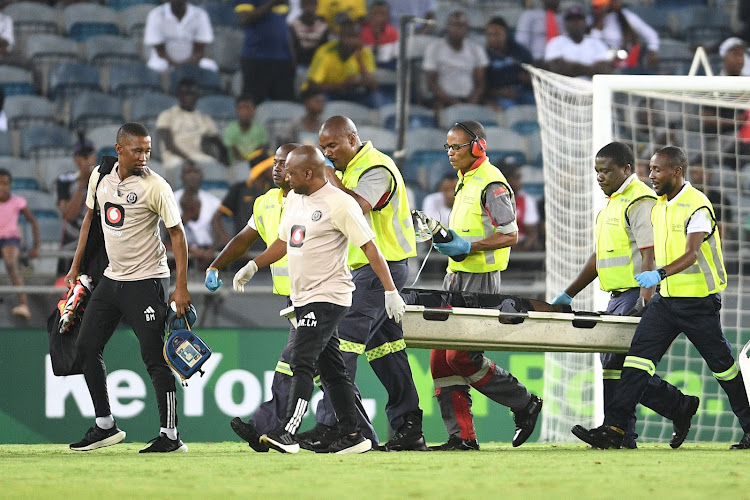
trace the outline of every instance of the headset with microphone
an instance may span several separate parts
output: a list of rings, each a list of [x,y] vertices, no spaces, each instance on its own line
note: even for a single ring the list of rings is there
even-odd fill
[[[479,158],[485,155],[487,144],[485,139],[481,138],[461,122],[455,122],[454,127],[459,127],[468,133],[472,138],[470,145],[470,152],[473,157]]]

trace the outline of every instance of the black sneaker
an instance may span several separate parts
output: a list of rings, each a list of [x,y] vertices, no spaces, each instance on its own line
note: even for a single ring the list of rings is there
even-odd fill
[[[82,440],[78,442],[69,445],[70,449],[76,451],[88,451],[117,444],[123,441],[126,437],[126,433],[118,428],[115,424],[111,429],[103,429],[95,425],[88,430]]]
[[[624,438],[625,431],[619,428],[612,426],[603,425],[597,428],[589,430],[580,425],[576,425],[570,431],[578,438],[595,448],[604,449],[613,448],[617,449],[621,448],[622,442]]]
[[[746,432],[743,436],[738,444],[734,444],[729,448],[735,450],[738,449],[750,449],[750,432]]]
[[[516,428],[512,443],[512,447],[517,447],[523,444],[530,437],[534,430],[543,404],[543,400],[535,395],[531,395],[531,399],[524,409],[513,413],[513,416]]]
[[[378,451],[427,451],[424,436],[422,432],[422,410],[417,410],[404,414],[404,422],[391,439],[384,445],[378,446]]]
[[[264,444],[259,442],[260,436],[254,427],[250,422],[244,423],[240,417],[235,417],[230,423],[232,430],[242,439],[248,442],[250,447],[257,452],[267,452],[269,448]]]
[[[156,453],[179,452],[183,453],[188,452],[188,446],[181,441],[178,434],[175,440],[170,439],[163,431],[159,436],[149,441],[150,446],[139,451],[139,453]]]
[[[456,435],[452,435],[445,444],[430,446],[429,445],[428,450],[433,451],[470,451],[474,450],[478,451],[480,448],[477,440],[465,440]]]
[[[312,429],[296,435],[295,437],[298,443],[301,448],[310,451],[316,451],[316,449],[321,449],[329,447],[338,437],[338,433],[335,427],[317,423]]]
[[[692,417],[697,413],[700,401],[698,397],[692,396],[686,396],[686,402],[679,416],[673,420],[673,433],[669,443],[671,447],[675,449],[680,447],[687,437],[689,431],[691,426]]]
[[[313,451],[317,453],[352,454],[357,454],[366,452],[372,450],[372,442],[363,436],[361,432],[357,432],[355,435],[345,434],[340,436],[327,447],[325,448],[317,448]]]
[[[260,437],[260,442],[282,453],[299,453],[300,447],[294,436],[288,432],[283,430],[274,430]]]

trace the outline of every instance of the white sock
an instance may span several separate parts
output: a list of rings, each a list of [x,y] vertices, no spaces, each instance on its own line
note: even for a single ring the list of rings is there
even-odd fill
[[[103,417],[96,417],[95,423],[99,428],[107,430],[112,428],[115,424],[115,420],[111,414]]]
[[[176,440],[178,437],[177,428],[172,428],[161,427],[160,432],[165,434],[168,438],[172,440]]]

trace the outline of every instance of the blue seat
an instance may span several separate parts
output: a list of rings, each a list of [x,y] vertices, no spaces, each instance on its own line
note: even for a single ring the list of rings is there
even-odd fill
[[[53,99],[70,97],[82,92],[89,91],[97,91],[101,90],[100,83],[100,75],[98,69],[85,63],[64,62],[51,67],[49,72],[48,89],[48,95]]]
[[[8,65],[0,65],[0,85],[6,98],[11,96],[22,95],[34,95],[37,93],[33,78],[33,74],[29,70],[19,67]]]
[[[118,97],[99,92],[83,92],[71,98],[70,103],[70,122],[72,127],[78,129],[87,129],[110,124],[121,124],[124,120],[121,101]]]
[[[197,82],[203,94],[222,94],[222,89],[221,78],[219,73],[192,65],[183,65],[174,69],[170,75],[170,90],[172,94],[176,93],[177,84],[185,78],[189,78]]]
[[[142,95],[136,96],[130,99],[130,120],[143,123],[153,121],[158,117],[159,113],[179,103],[175,97],[164,93],[153,92],[149,92]]]
[[[8,132],[0,132],[0,156],[14,156],[13,145],[12,135]]]
[[[217,124],[219,129],[223,129],[228,124],[236,119],[236,112],[235,99],[229,96],[219,95],[208,95],[200,98],[196,104],[196,109],[212,117]]]
[[[212,1],[210,2],[203,3],[202,8],[205,9],[209,16],[211,23],[214,27],[226,26],[227,27],[240,27],[239,19],[234,9],[233,5],[229,3]]]
[[[73,138],[70,130],[64,127],[57,125],[40,125],[26,128],[21,131],[21,147],[22,155],[27,158],[35,158],[70,155],[73,145]]]
[[[67,35],[69,38],[78,42],[82,42],[93,36],[100,35],[119,35],[119,28],[117,16],[114,10],[108,7],[92,3],[77,3],[68,6],[63,9],[63,19]]]
[[[136,42],[132,38],[107,34],[103,34],[90,37],[83,43],[87,60],[90,64],[100,66],[126,63],[139,61],[139,54]]]
[[[138,62],[119,64],[114,65],[109,68],[109,92],[124,98],[140,95],[146,92],[161,92],[161,75],[147,67],[144,63]]]
[[[159,3],[157,0],[106,0],[105,3],[107,6],[115,11],[122,11],[136,5],[141,5],[143,4],[155,6]]]
[[[424,189],[429,189],[443,176],[447,173],[455,171],[448,161],[446,153],[442,150],[421,150],[419,151],[414,151],[407,159],[401,169],[402,176],[406,182],[417,184]]]

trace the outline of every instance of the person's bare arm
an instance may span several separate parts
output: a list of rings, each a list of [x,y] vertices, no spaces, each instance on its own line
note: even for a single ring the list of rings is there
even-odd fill
[[[21,210],[24,216],[31,225],[33,234],[33,242],[34,240],[33,248],[29,252],[29,257],[35,258],[39,255],[40,239],[39,228],[37,220],[30,208],[29,209],[28,205]]]
[[[508,234],[497,232],[487,238],[480,240],[471,243],[470,253],[481,251],[492,251],[503,248],[510,247],[516,244],[518,240],[518,233],[514,232]]]
[[[165,43],[161,43],[153,47],[159,57],[167,61],[170,66],[174,66],[178,64],[170,58],[166,51]]]
[[[652,247],[648,247],[640,249],[642,261],[640,272],[650,271],[655,269],[654,248]],[[640,297],[644,298],[644,303],[648,303],[650,300],[654,292],[654,288],[645,288],[641,287],[640,292]]]
[[[170,302],[174,301],[176,305],[177,316],[180,317],[186,312],[191,302],[190,296],[187,286],[187,276],[188,252],[186,239],[182,222],[168,229],[174,255],[176,274],[175,289],[170,298]]]
[[[594,252],[586,262],[578,275],[564,291],[571,297],[575,296],[597,278],[598,275],[596,267],[596,254]]]
[[[438,71],[425,71],[425,80],[430,91],[439,103],[444,106],[448,106],[456,103],[459,101],[445,93],[438,83]]]
[[[193,42],[193,50],[191,56],[184,62],[187,64],[198,64],[204,56],[205,48],[206,44],[202,42]]]
[[[67,274],[64,279],[64,283],[69,287],[73,286],[80,272],[80,267],[86,245],[91,222],[94,216],[94,211],[89,208],[86,213],[82,222],[78,242],[71,266]]]
[[[280,239],[276,239],[266,250],[253,260],[254,260],[259,269],[267,267],[281,259],[287,254],[287,243]]]
[[[667,274],[669,276],[680,273],[695,263],[703,241],[708,234],[704,232],[697,232],[687,234],[685,253],[667,265],[663,267]]]
[[[230,263],[235,261],[244,255],[250,247],[257,239],[259,235],[258,231],[249,226],[245,226],[234,238],[233,237],[209,266],[220,270]]]
[[[478,67],[474,69],[473,74],[474,87],[471,93],[467,99],[469,103],[478,103],[485,93],[486,89],[486,83],[485,68]]]
[[[87,179],[76,182],[76,187],[69,199],[65,200],[59,200],[58,205],[62,218],[67,222],[74,222],[78,217],[82,206],[85,202],[87,191]]]
[[[189,156],[180,148],[179,148],[174,140],[174,137],[171,130],[167,128],[159,128],[158,131],[159,136],[163,142],[166,149],[173,154],[180,157],[184,159],[189,159]]]
[[[365,214],[371,211],[372,207],[369,202],[360,196],[352,190],[345,187],[340,179],[334,174],[332,175],[327,175],[327,178],[332,185],[337,188],[343,191],[353,197],[355,201],[359,204],[364,214]]]

